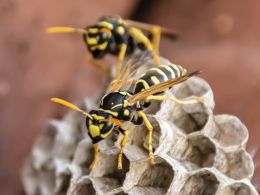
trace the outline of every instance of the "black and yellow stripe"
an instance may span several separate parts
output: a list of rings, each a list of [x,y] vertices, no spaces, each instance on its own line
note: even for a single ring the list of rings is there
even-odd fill
[[[140,77],[136,83],[134,93],[135,94],[142,91],[150,88],[150,87],[158,84],[172,79],[177,78],[186,74],[188,72],[182,66],[173,64],[168,64],[170,65],[161,65],[155,68],[153,68],[149,70],[144,74]]]
[[[120,45],[123,43],[127,45],[129,41],[129,37],[127,29],[122,22],[122,19],[115,17],[102,17],[99,22],[94,25],[86,27],[86,29],[87,33],[83,35],[83,38],[87,46],[89,51],[93,54],[94,58],[102,58],[105,54],[110,53],[114,55],[118,55],[120,50]],[[133,48],[128,48],[126,53],[129,53],[130,49],[133,50]]]

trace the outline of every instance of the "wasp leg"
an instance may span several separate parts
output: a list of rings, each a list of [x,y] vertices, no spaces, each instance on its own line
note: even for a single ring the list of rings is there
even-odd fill
[[[118,156],[118,169],[121,170],[122,168],[122,160],[123,150],[127,140],[128,136],[128,131],[121,128],[119,128],[119,131],[124,135],[122,140],[121,141],[120,146],[120,150]]]
[[[159,54],[159,49],[161,34],[161,28],[158,26],[153,26],[151,30],[152,36],[153,36],[152,40],[152,44],[154,49],[155,54],[157,57],[158,58]],[[159,60],[159,59],[156,60],[160,61]]]
[[[143,43],[146,49],[149,51],[153,52],[153,56],[154,60],[158,65],[160,64],[159,60],[159,56],[158,55],[154,49],[152,44],[150,40],[144,35],[142,31],[134,27],[130,27],[129,29],[129,33],[133,38],[137,40],[137,42]]]
[[[167,96],[166,95],[158,96],[154,96],[152,95],[148,97],[145,99],[150,100],[157,100],[161,101],[168,100],[172,101],[178,104],[183,105],[192,104],[199,103],[203,102],[204,98],[202,97],[197,97],[193,99],[189,100],[180,100],[176,98]]]
[[[93,144],[94,150],[94,157],[92,162],[90,166],[89,165],[89,170],[93,170],[92,169],[96,163],[98,156],[99,152],[99,148],[98,143],[94,143],[96,144]]]
[[[87,59],[90,64],[94,67],[98,69],[100,72],[106,76],[110,75],[109,74],[109,69],[107,68],[102,64],[97,63],[95,59],[92,58],[94,57],[88,56],[87,55]]]
[[[153,165],[155,164],[154,159],[154,157],[152,145],[152,138],[153,128],[145,113],[142,111],[138,111],[138,115],[143,118],[143,120],[148,130],[148,144],[149,158],[150,164]]]
[[[120,51],[118,57],[118,59],[116,67],[116,75],[119,75],[121,70],[121,66],[123,61],[124,60],[127,48],[127,44],[123,43],[122,45],[121,43]]]

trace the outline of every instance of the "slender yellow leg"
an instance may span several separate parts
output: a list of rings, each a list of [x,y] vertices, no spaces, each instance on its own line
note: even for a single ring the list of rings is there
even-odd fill
[[[142,111],[138,111],[138,115],[143,118],[144,122],[144,123],[146,126],[148,130],[148,144],[149,158],[150,164],[153,165],[155,164],[154,159],[152,144],[152,138],[153,128],[145,113]]]
[[[158,26],[153,26],[151,30],[151,31],[153,38],[152,43],[154,50],[154,59],[159,62],[159,49],[161,34],[161,28]]]
[[[94,143],[96,144],[93,144],[94,150],[94,157],[92,162],[89,168],[89,170],[93,170],[92,169],[96,163],[98,156],[99,152],[99,148],[98,143]]]
[[[189,100],[179,100],[173,97],[165,96],[167,95],[157,96],[152,96],[154,95],[147,97],[147,100],[158,100],[160,101],[169,100],[181,105],[193,104],[203,102],[204,98],[202,97],[197,97],[193,99]]]
[[[119,170],[122,169],[122,161],[123,149],[126,143],[128,136],[128,132],[126,129],[124,132],[124,136],[120,144],[120,150],[118,156],[118,168]]]
[[[87,59],[90,64],[96,68],[103,74],[106,76],[110,75],[109,74],[109,72],[108,68],[107,68],[102,64],[97,63],[95,59],[93,59],[93,57],[87,55]]]
[[[134,27],[130,27],[129,30],[129,34],[136,39],[136,41],[144,44],[145,48],[149,51],[155,52],[154,53],[153,57],[156,63],[157,64],[159,65],[160,64],[159,60],[159,56],[158,55],[154,49],[152,44],[150,40],[144,35],[142,31]]]
[[[121,46],[120,51],[118,57],[118,59],[116,67],[116,75],[119,75],[121,70],[121,66],[123,61],[124,60],[127,48],[127,46],[124,42]]]

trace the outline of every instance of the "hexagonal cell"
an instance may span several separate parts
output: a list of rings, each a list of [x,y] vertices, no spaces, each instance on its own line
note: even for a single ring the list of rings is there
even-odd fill
[[[244,124],[240,121],[237,117],[229,115],[218,115],[214,117],[214,119],[216,126],[215,130],[213,130],[208,133],[210,133],[209,135],[218,141],[223,147],[236,146],[245,145],[248,139],[248,131]]]
[[[101,151],[100,156],[99,154],[98,160],[96,164],[90,173],[94,186],[95,185],[96,189],[98,192],[107,193],[122,186],[126,176],[126,174],[129,170],[129,161],[123,154],[123,169],[118,171],[117,166],[117,162],[118,154],[117,150],[114,150],[114,152],[110,151]]]
[[[78,128],[78,124],[74,124],[72,125],[66,121],[61,121],[63,122],[56,122],[55,124],[58,130],[58,132],[56,135],[55,139],[55,143],[53,147],[53,158],[56,159],[62,159],[71,160],[77,147],[78,142],[84,138],[82,134],[81,133],[81,129]]]
[[[69,173],[65,174],[67,173],[61,173],[63,174],[59,174],[57,177],[56,175],[55,184],[54,190],[55,194],[66,194],[66,193],[68,189],[70,184],[71,174]]]
[[[77,148],[74,153],[74,156],[72,162],[71,170],[74,176],[78,177],[84,173],[89,173],[88,167],[89,167],[93,159],[94,155],[94,150],[93,145],[91,139],[87,136],[85,139],[78,143]],[[112,140],[112,138],[111,136],[104,140],[103,140],[98,144],[102,154],[102,150],[104,152],[110,148],[110,149],[113,147],[114,143]]]
[[[198,131],[201,131],[204,127],[209,121],[209,119],[212,114],[210,110],[203,105],[203,104],[199,103],[188,105],[174,105],[173,107],[173,103],[169,102],[163,102],[161,108],[160,112],[157,113],[160,117],[166,120],[168,120],[175,124],[182,132],[187,134]]]
[[[181,189],[179,193],[179,195],[211,195],[215,194],[218,189],[219,183],[219,182],[216,177],[211,171],[207,170],[202,170],[200,171],[195,173],[191,175],[186,179],[185,183]]]
[[[213,142],[207,137],[199,133],[195,133],[197,134],[189,135],[188,137],[188,141],[191,145],[190,144],[190,148],[187,149],[191,151],[190,152],[189,155],[188,153],[186,158],[189,162],[190,161],[200,167],[210,167],[214,164],[214,160],[216,153],[216,148]]]
[[[230,195],[257,195],[258,193],[248,185],[244,183],[240,182],[236,182],[236,183],[231,184],[220,189],[216,195],[223,195],[221,194]]]
[[[23,180],[22,181],[24,188],[25,193],[28,194],[40,194],[39,187],[39,182],[37,176],[37,172],[33,167],[31,164],[31,159],[29,158],[25,160],[27,161],[26,162],[22,170],[22,176]]]
[[[242,179],[250,177],[253,175],[254,167],[252,159],[250,155],[243,149],[234,149],[227,151],[222,150],[218,149],[217,152],[214,165],[216,168],[229,177],[233,178],[234,179]]]
[[[207,167],[211,167],[214,163],[214,159],[216,155],[216,148],[214,144],[209,138],[205,136],[200,132],[196,132],[191,134],[190,133],[187,137],[179,138],[178,140],[172,147],[168,155],[183,162],[187,162],[187,161],[192,163],[196,166],[192,166],[192,169],[196,168]]]
[[[87,194],[92,195],[96,194],[96,191],[91,181],[89,180],[84,182],[78,183],[74,183],[70,186],[68,190],[67,195],[85,195]]]
[[[205,104],[207,108],[213,109],[215,105],[214,100],[213,93],[208,83],[204,80],[198,77],[191,77],[186,81],[180,84],[175,86],[172,90],[174,95],[177,99],[182,99],[193,98],[196,96],[203,96],[204,98],[204,106]]]
[[[127,155],[130,160],[148,159],[148,131],[145,125],[144,124],[140,125],[134,125],[130,123],[128,123],[125,128],[129,130],[129,135],[127,143],[125,147],[124,153]],[[160,139],[161,135],[161,128],[158,122],[154,117],[148,115],[148,119],[151,123],[153,127],[153,138],[152,143],[153,151],[155,151],[159,146]]]
[[[51,120],[53,121],[48,122],[43,129],[40,136],[37,139],[34,145],[34,147],[32,151],[32,161],[34,168],[39,169],[43,168],[44,167],[49,167],[53,166],[51,161],[52,159],[52,154],[55,138],[58,131],[57,127],[52,123],[56,120]]]
[[[167,192],[174,177],[174,171],[170,164],[169,164],[164,160],[161,158],[157,157],[155,160],[156,164],[153,166],[149,165],[146,161],[138,162],[134,162],[137,164],[132,167],[131,166],[126,183],[130,180],[131,180],[133,186],[129,187],[128,184],[123,187],[127,189],[124,191],[130,194],[149,194],[153,195],[157,194],[159,195],[164,194]],[[138,172],[136,168],[136,167],[139,167]],[[134,177],[135,178],[130,178],[130,177]]]

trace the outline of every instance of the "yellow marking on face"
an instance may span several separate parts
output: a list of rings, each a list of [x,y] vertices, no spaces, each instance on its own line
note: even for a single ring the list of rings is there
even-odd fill
[[[91,49],[89,50],[93,51],[97,49],[97,48],[101,50],[105,50],[108,44],[108,42],[104,42],[104,43],[97,45],[95,45],[89,48]]]
[[[99,124],[99,128],[102,129],[104,127],[104,123],[100,123],[102,124]]]
[[[95,118],[93,119],[100,120],[105,119],[103,118],[105,117],[101,116],[95,114],[93,114],[91,115]]]
[[[87,37],[87,40],[86,40],[89,45],[96,45],[98,43],[99,37],[95,38],[96,37]]]
[[[142,83],[144,87],[145,88],[141,90],[143,91],[144,89],[148,89],[149,87],[148,83],[144,80],[142,79],[138,81],[137,84],[140,83]]]
[[[89,132],[92,137],[96,137],[100,135],[100,130],[99,126],[94,125],[90,125],[89,128]]]
[[[88,124],[91,125],[93,124],[93,121],[91,120],[89,120]]]
[[[124,111],[124,115],[127,116],[129,116],[130,113],[128,109],[125,109]]]
[[[107,132],[108,133],[102,134],[100,134],[100,137],[104,138],[108,137],[110,133],[111,133],[113,128],[111,128],[112,129]]]
[[[98,45],[98,48],[101,50],[105,50],[108,44],[107,40],[106,42],[103,43]]]
[[[168,79],[167,75],[161,70],[157,68],[153,68],[149,70],[152,70],[150,71],[154,70],[160,74],[160,75],[164,77],[164,81],[167,81]]]
[[[102,26],[107,28],[111,30],[113,29],[113,25],[111,23],[104,21],[102,21],[97,24],[100,24]]]
[[[120,35],[124,35],[125,33],[125,29],[121,26],[120,25],[117,29],[117,31]]]
[[[156,76],[152,76],[151,79],[155,85],[160,83],[160,82]]]
[[[93,34],[97,33],[99,29],[97,28],[88,28],[87,31],[92,34]]]
[[[98,109],[114,116],[118,116],[118,113],[116,112],[114,112],[110,110],[105,110],[101,108]]]

